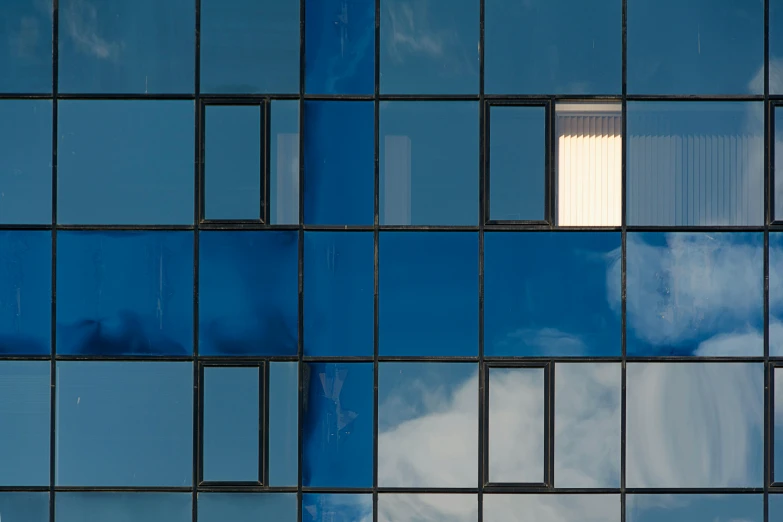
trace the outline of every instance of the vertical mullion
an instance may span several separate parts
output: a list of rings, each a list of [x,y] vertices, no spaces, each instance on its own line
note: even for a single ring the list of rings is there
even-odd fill
[[[627,401],[627,347],[626,330],[627,312],[626,291],[627,237],[627,200],[626,195],[627,173],[627,43],[627,18],[628,0],[622,0],[622,48],[621,55],[622,59],[621,86],[621,182],[620,186],[621,206],[621,363],[621,402],[620,493],[620,521],[625,522],[626,518],[626,427],[627,417],[626,413]]]
[[[381,0],[375,0],[374,55],[374,162],[373,170],[374,182],[374,210],[373,233],[374,255],[374,298],[373,355],[373,378],[374,382],[373,397],[373,470],[372,495],[372,513],[373,521],[378,522],[378,427],[379,406],[378,402],[379,366],[378,360],[379,352],[379,213],[380,199],[379,195],[380,131],[379,125],[380,109],[380,34]]]
[[[477,475],[478,479],[477,522],[483,522],[483,492],[485,481],[487,477],[487,460],[485,454],[486,440],[488,436],[488,398],[487,375],[484,359],[484,227],[487,220],[491,217],[489,213],[489,172],[488,125],[489,107],[485,105],[484,95],[485,89],[485,14],[486,4],[485,0],[479,0],[479,166],[480,170],[479,189],[478,276],[478,357],[479,361],[478,376],[478,413],[479,417],[478,428],[478,452]]]
[[[770,190],[771,174],[771,150],[774,137],[772,130],[773,113],[769,101],[769,10],[770,4],[769,0],[764,0],[764,33],[763,37],[764,47],[764,138],[764,254],[763,260],[764,264],[764,353],[764,413],[764,482],[763,505],[763,520],[767,522],[769,518],[769,485],[774,479],[774,473],[773,462],[774,458],[772,442],[774,430],[774,395],[773,397],[774,376],[769,360],[769,224],[774,212],[770,204],[771,194],[775,192]]]
[[[51,161],[52,165],[52,181],[51,256],[51,314],[50,337],[50,403],[49,492],[49,520],[54,522],[55,512],[56,440],[56,388],[57,384],[56,373],[56,274],[57,230],[57,186],[58,174],[57,170],[58,134],[58,74],[59,38],[59,0],[53,0],[52,5],[52,147]]]
[[[259,455],[258,478],[260,484],[267,488],[269,487],[268,472],[268,438],[265,433],[266,428],[269,424],[269,390],[268,386],[269,380],[269,362],[261,362],[259,366],[259,420],[258,424],[259,434]]]
[[[555,438],[555,373],[556,363],[548,362],[544,369],[544,398],[545,402],[544,413],[544,431],[545,435],[544,454],[544,482],[548,488],[555,488],[554,458]]]
[[[199,245],[200,232],[199,228],[204,206],[204,181],[203,168],[204,164],[203,133],[204,109],[200,97],[200,44],[201,22],[201,0],[195,0],[195,57],[194,72],[195,148],[195,180],[193,254],[193,357],[193,374],[194,430],[193,443],[194,449],[193,464],[192,518],[193,522],[198,522],[198,486],[201,479],[201,452],[203,421],[203,389],[201,385],[202,369],[199,360]]]
[[[304,100],[305,86],[305,52],[306,0],[299,0],[300,11],[299,84],[299,95],[298,99],[299,107],[299,176],[298,211],[299,215],[298,224],[298,348],[299,391],[298,400],[298,440],[297,521],[302,522],[302,508],[303,496],[302,492],[303,440],[303,420],[305,384],[304,379],[303,347],[304,341],[303,314],[304,300],[304,226],[304,156],[305,104]]]

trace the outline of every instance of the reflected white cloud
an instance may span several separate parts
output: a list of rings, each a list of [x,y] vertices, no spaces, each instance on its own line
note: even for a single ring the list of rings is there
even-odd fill
[[[576,335],[554,328],[542,328],[538,329],[530,328],[521,328],[507,334],[498,344],[500,348],[510,351],[522,346],[546,353],[556,353],[560,355],[567,355],[569,354],[580,355],[588,352],[588,347],[580,336]]]
[[[387,13],[390,20],[389,34],[392,36],[387,44],[392,58],[398,61],[403,62],[407,54],[423,54],[432,58],[442,57],[444,50],[444,34],[432,30],[429,20],[430,16],[430,0],[420,0],[408,2],[399,0],[387,3]]]
[[[378,522],[476,522],[478,513],[478,500],[476,495],[446,494],[380,494],[378,498]]]
[[[87,0],[69,0],[67,7],[67,15],[60,18],[65,21],[65,33],[80,51],[96,58],[108,60],[118,60],[123,47],[122,42],[109,41],[99,34],[98,8]]]
[[[508,495],[486,494],[484,498],[484,522],[619,522],[621,517],[620,495],[561,495],[551,494],[541,495],[531,494]]]

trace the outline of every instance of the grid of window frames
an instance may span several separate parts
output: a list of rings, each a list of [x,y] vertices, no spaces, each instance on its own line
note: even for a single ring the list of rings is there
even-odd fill
[[[770,522],[783,519],[783,442],[783,186],[774,176],[775,156],[783,157],[783,56],[783,0],[135,0],[4,0],[0,6],[0,518],[4,522],[188,521],[374,522],[664,522]]]

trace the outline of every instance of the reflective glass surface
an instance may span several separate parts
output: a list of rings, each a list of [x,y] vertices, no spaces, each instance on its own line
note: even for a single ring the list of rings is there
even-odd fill
[[[304,494],[302,502],[302,522],[329,522],[340,521],[363,522],[372,522],[373,518],[372,494]]]
[[[58,492],[56,496],[55,515],[57,522],[101,522],[118,521],[171,522],[188,522],[192,520],[191,493],[141,493],[87,492]]]
[[[769,502],[769,513],[768,513],[770,521],[779,520],[783,517],[783,494],[770,494],[768,502]]]
[[[769,232],[769,239],[769,351],[769,355],[773,357],[783,356],[783,233],[777,232]]]
[[[645,232],[628,234],[626,258],[626,301],[627,350],[628,356],[763,356],[763,255],[763,233],[691,233],[683,232],[671,233]]]
[[[40,522],[49,522],[49,494],[44,492],[5,492],[0,494],[0,518],[9,521]]]
[[[0,77],[0,92],[9,93],[52,93],[52,0],[5,0],[0,7],[0,27],[5,36],[0,39],[0,69],[3,73]]]
[[[14,231],[5,230],[0,232],[0,354],[13,355],[45,355],[50,354],[52,277],[51,232],[47,231],[18,230]]]
[[[480,0],[380,0],[380,93],[387,94],[477,94],[479,89],[479,56]]]
[[[305,366],[304,385],[306,401],[303,413],[304,417],[302,436],[303,456],[302,485],[314,487],[372,487],[373,477],[373,365],[369,363],[312,363]]]
[[[774,394],[773,401],[774,407],[773,418],[773,422],[774,444],[773,442],[774,455],[772,455],[773,467],[773,482],[783,482],[783,367],[774,368],[772,376],[774,380]]]
[[[304,273],[304,355],[323,356],[373,356],[374,316],[374,241],[372,232],[305,232]]]
[[[298,482],[298,453],[299,445],[298,440],[299,426],[298,408],[299,386],[299,364],[295,362],[270,362],[268,391],[269,395],[268,455],[269,462],[268,466],[269,482],[271,486],[296,486]]]
[[[471,232],[381,232],[379,240],[379,349],[380,355],[415,356],[476,356],[478,352],[478,236]]]
[[[296,494],[280,493],[243,494],[235,493],[199,493],[198,498],[198,521],[203,522],[256,522],[263,521],[286,522],[297,522],[297,501]]]
[[[627,107],[627,184],[626,188],[627,224],[632,225],[686,226],[762,225],[764,210],[764,122],[762,103],[749,102],[628,102]]]
[[[524,93],[529,94],[617,94],[621,92],[622,54],[622,5],[620,0],[605,0],[590,2],[575,0],[530,0],[523,2],[512,0],[486,0],[485,15],[485,88],[487,93],[498,94]]]
[[[736,521],[749,522],[764,522],[763,507],[763,495],[741,494],[719,495],[649,495],[635,494],[627,496],[626,505],[626,522],[732,522]],[[778,518],[769,518],[771,522]]]
[[[378,487],[476,487],[478,475],[477,465],[478,397],[478,366],[473,363],[437,363],[381,362],[378,366]]]
[[[195,44],[195,4],[189,0],[136,0],[132,2],[93,2],[82,0],[59,0],[58,59],[59,91],[69,93],[121,93],[125,94],[190,93],[194,92]]]
[[[478,214],[478,106],[472,102],[392,102],[380,103],[380,188],[380,225],[476,225]]]
[[[476,495],[464,494],[387,494],[378,494],[378,522],[478,522],[478,504]]]
[[[484,237],[484,347],[486,356],[620,356],[621,326],[620,313],[621,283],[620,234],[607,232],[487,232]]]
[[[46,361],[1,361],[0,366],[0,445],[0,486],[47,486],[49,482],[50,396],[50,363]],[[0,495],[0,516],[5,515],[6,505],[11,509],[16,509],[17,501]],[[14,521],[13,517],[5,520]]]
[[[188,486],[192,483],[193,437],[193,365],[189,362],[137,362],[59,361],[57,365],[56,482],[57,486]]]
[[[760,363],[629,363],[627,367],[626,432],[626,485],[631,488],[676,488],[761,487],[763,482],[764,366]]]
[[[783,93],[783,0],[769,0],[769,92],[772,94],[779,94]],[[776,128],[780,129],[782,127],[778,126]]]
[[[305,103],[305,192],[304,197],[305,223],[323,225],[372,225],[374,217],[374,107],[372,102],[353,102],[314,101]]]
[[[256,231],[210,231],[200,233],[199,256],[199,355],[297,355],[298,290],[298,261],[297,231],[260,232]]]
[[[375,4],[374,0],[306,0],[306,11],[307,19],[305,41],[305,85],[307,93],[324,94],[374,94]]]
[[[190,101],[150,100],[135,101],[121,100],[68,100],[59,102],[58,125],[58,222],[64,224],[185,224],[193,223],[194,185],[194,103]]]
[[[774,174],[773,215],[774,220],[783,221],[783,108],[776,107],[773,114],[775,131],[774,140],[774,164],[773,174]],[[781,92],[783,92],[783,56],[781,62]]]
[[[271,134],[269,138],[269,182],[270,224],[299,224],[299,140],[299,100],[272,100],[270,106]]]
[[[596,494],[587,495],[583,494],[485,494],[484,499],[484,512],[483,521],[488,522],[507,522],[511,520],[521,522],[563,522],[567,521],[592,522],[621,522],[621,516],[620,495]]]
[[[142,232],[119,231],[63,231],[57,234],[57,353],[71,355],[186,355],[193,352],[193,234],[189,232],[152,231]]]
[[[48,100],[1,100],[0,105],[0,223],[9,224],[49,224],[52,220],[52,102]],[[2,11],[0,11],[0,25],[2,22]]]
[[[201,91],[211,93],[299,93],[300,13],[299,0],[202,0],[200,18]]]
[[[627,85],[629,94],[762,94],[764,89],[763,63],[764,57],[764,3],[759,0],[746,1],[726,0],[692,0],[685,2],[674,0],[642,0],[629,3],[627,10]]]

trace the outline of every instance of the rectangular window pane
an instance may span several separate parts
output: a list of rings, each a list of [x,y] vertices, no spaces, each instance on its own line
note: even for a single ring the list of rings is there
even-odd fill
[[[740,522],[764,522],[763,506],[764,500],[763,495],[744,494],[709,495],[703,494],[681,494],[674,496],[647,494],[633,494],[627,496],[626,505],[626,522],[670,522],[674,521],[701,522]],[[779,519],[771,516],[769,522]],[[770,516],[773,511],[770,505]]]
[[[484,514],[483,521],[488,522],[507,522],[511,520],[530,522],[621,522],[621,510],[620,495],[596,494],[485,494],[484,499]]]
[[[237,493],[199,493],[198,498],[198,522],[258,522],[262,521],[279,522],[297,522],[297,497],[295,493],[251,493],[247,494]]]
[[[192,495],[188,493],[136,493],[92,492],[58,492],[56,496],[55,509],[55,519],[59,522],[102,522],[126,520],[131,521],[158,522],[190,522],[192,518]]]
[[[269,421],[268,434],[269,438],[268,447],[269,462],[268,469],[270,486],[296,486],[298,482],[299,444],[299,364],[295,362],[269,362]]]
[[[0,494],[0,518],[7,521],[40,522],[49,522],[49,494],[44,492],[5,492]]]
[[[373,504],[372,495],[366,494],[304,494],[302,501],[302,522],[334,522],[338,521],[369,522],[373,521]]]
[[[269,196],[271,224],[299,224],[299,216],[299,102],[295,100],[274,100],[270,103],[271,133],[269,140],[270,164]]]
[[[774,110],[774,127],[775,131],[774,144],[774,186],[774,201],[773,218],[778,221],[783,221],[783,107],[776,107]],[[781,90],[783,93],[783,85],[781,85]]]
[[[773,482],[783,482],[783,368],[778,367],[773,370],[774,392],[774,413],[773,424],[774,442],[773,446],[774,451],[773,460]]]
[[[464,494],[398,494],[380,493],[378,497],[378,522],[478,522],[478,495]],[[513,520],[513,518],[506,518],[507,522]]]
[[[52,0],[45,0],[33,2],[29,0],[4,0],[2,7],[3,26],[5,37],[0,39],[0,70],[4,72],[0,76],[0,93],[52,93],[52,27],[53,11]]]

